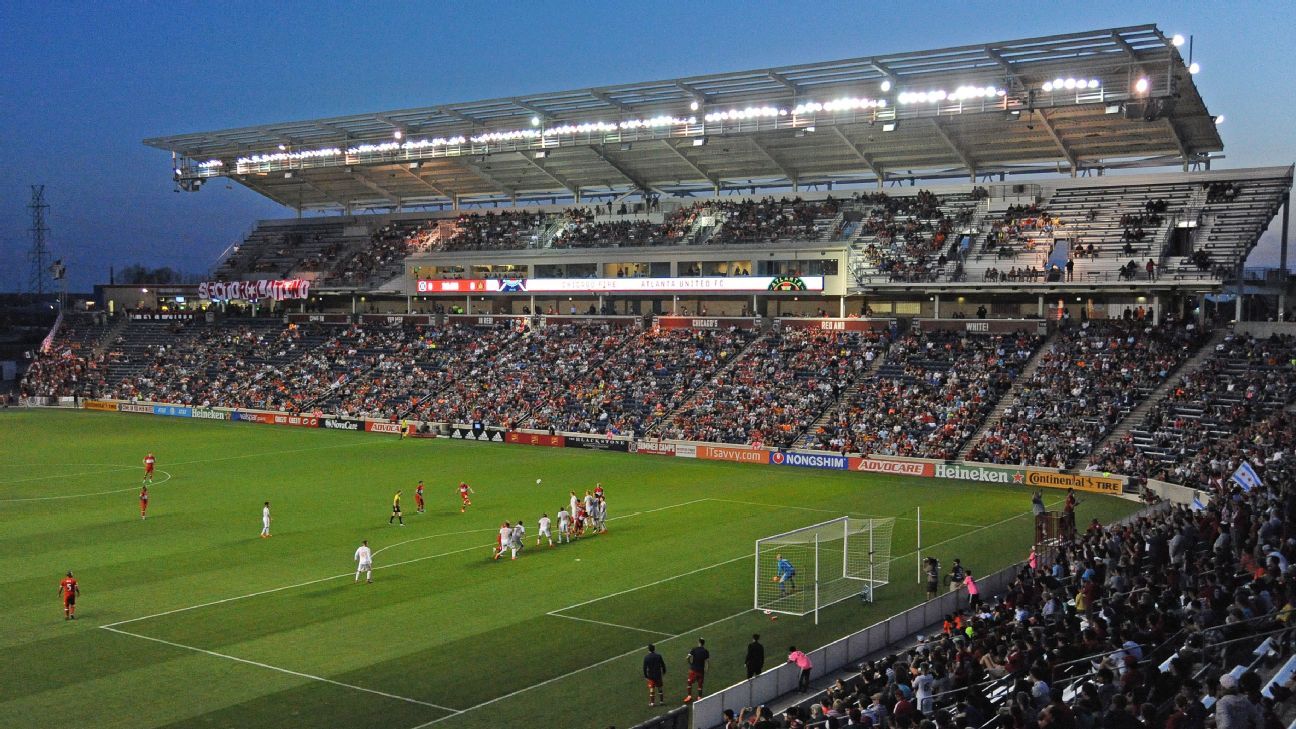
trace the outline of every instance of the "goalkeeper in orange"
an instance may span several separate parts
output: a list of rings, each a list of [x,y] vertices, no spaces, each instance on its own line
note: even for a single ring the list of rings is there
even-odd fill
[[[789,588],[795,593],[796,588],[795,581],[796,570],[790,561],[786,559],[780,553],[776,555],[776,574],[774,581],[778,582],[780,587],[780,597],[784,596]]]

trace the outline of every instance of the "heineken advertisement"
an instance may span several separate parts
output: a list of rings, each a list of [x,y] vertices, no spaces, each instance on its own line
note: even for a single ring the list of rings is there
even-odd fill
[[[1025,484],[1025,470],[1018,468],[1006,468],[972,465],[956,465],[936,464],[934,477],[940,478],[1006,484]]]

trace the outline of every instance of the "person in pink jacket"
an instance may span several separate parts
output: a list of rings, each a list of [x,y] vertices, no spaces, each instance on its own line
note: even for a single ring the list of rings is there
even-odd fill
[[[799,650],[794,646],[790,646],[789,651],[788,662],[794,664],[801,670],[798,682],[798,691],[803,694],[809,692],[810,676],[813,664],[807,654]]]

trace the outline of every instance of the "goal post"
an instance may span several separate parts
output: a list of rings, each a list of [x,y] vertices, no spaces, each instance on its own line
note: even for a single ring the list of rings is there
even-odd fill
[[[895,518],[875,519],[841,517],[756,540],[754,575],[754,607],[758,610],[802,616],[814,613],[817,622],[819,609],[858,595],[871,602],[876,588],[889,583],[892,535]]]

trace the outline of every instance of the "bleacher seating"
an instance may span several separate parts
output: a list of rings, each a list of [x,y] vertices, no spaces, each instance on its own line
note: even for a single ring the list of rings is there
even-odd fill
[[[1233,335],[1217,346],[1214,356],[1198,369],[1183,375],[1167,395],[1149,411],[1141,424],[1094,456],[1094,466],[1132,476],[1160,478],[1178,483],[1198,483],[1231,475],[1223,460],[1239,452],[1239,435],[1248,432],[1296,400],[1296,337],[1279,335],[1259,340],[1246,335]]]
[[[1202,333],[1195,327],[1186,327],[1173,323],[1157,326],[1148,321],[1088,321],[1061,329],[1047,349],[1040,353],[1038,364],[1028,380],[1017,383],[1015,394],[996,423],[986,431],[967,455],[969,460],[1062,468],[1072,467],[1109,433],[1110,429],[1153,392],[1202,342]]]

